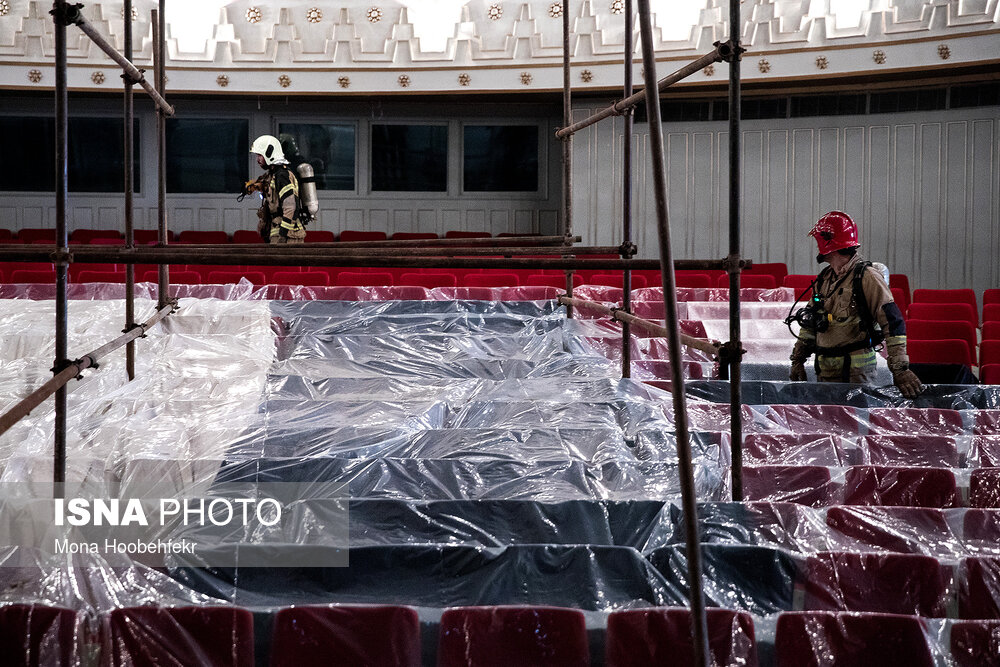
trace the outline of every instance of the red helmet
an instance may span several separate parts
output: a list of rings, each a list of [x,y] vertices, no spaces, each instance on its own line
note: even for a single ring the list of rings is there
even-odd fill
[[[814,237],[818,245],[819,255],[825,255],[835,251],[860,245],[858,238],[858,231],[856,225],[849,215],[840,211],[831,211],[820,218],[808,234]]]

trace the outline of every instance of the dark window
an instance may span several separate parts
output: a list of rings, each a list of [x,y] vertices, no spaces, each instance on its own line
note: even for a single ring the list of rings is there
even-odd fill
[[[862,94],[837,94],[833,95],[816,95],[792,97],[790,113],[791,117],[800,117],[865,114],[866,110],[866,96]]]
[[[291,124],[281,123],[279,127],[279,139],[290,163],[297,164],[295,150],[300,158],[312,165],[316,179],[316,187],[320,190],[334,190],[351,191],[355,190],[356,133],[354,124]],[[294,139],[291,145],[288,138]]]
[[[120,118],[69,118],[68,123],[68,173],[68,189],[72,192],[95,192],[120,193],[124,191],[124,120]],[[55,119],[43,117],[0,117],[0,136],[13,145],[7,146],[18,160],[7,160],[0,162],[0,190],[24,192],[55,192]],[[134,191],[139,192],[139,179],[139,121],[134,120]]]
[[[764,99],[742,98],[741,103],[740,114],[742,120],[782,119],[787,117],[788,98],[768,98]],[[713,120],[729,120],[729,107],[727,99],[713,102]]]
[[[956,86],[951,89],[951,99],[950,104],[951,108],[962,108],[967,107],[1000,105],[1000,83],[989,83],[973,86]]]
[[[870,113],[884,113],[939,110],[945,108],[946,96],[946,89],[928,89],[924,90],[899,91],[880,93],[872,93],[870,97]]]
[[[707,121],[711,119],[711,101],[689,101],[667,100],[661,99],[660,103],[661,121],[666,122],[680,122]],[[640,123],[648,122],[646,104],[644,100],[635,106],[635,122]]]
[[[166,160],[167,164],[166,185],[167,191],[173,193],[239,193],[248,176],[249,152],[249,122],[245,120],[221,119],[168,119],[166,125]]]
[[[538,191],[538,127],[533,125],[527,126],[504,125],[498,126],[470,126],[464,127],[464,147],[463,164],[464,190],[472,192],[493,191]]]
[[[443,192],[447,190],[447,127],[442,125],[403,125],[375,124],[371,127],[371,188],[375,191]]]

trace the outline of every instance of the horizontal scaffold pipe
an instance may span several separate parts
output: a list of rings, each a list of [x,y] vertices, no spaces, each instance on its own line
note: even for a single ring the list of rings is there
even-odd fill
[[[380,248],[399,247],[403,248],[424,247],[448,247],[452,246],[465,247],[506,247],[565,246],[567,240],[565,236],[521,236],[517,237],[479,237],[467,238],[375,240],[356,241],[310,242],[306,245],[322,247],[365,248]],[[574,243],[582,241],[581,236],[576,236],[571,239]],[[246,244],[253,246],[262,244]]]
[[[76,25],[106,54],[121,67],[126,77],[143,88],[149,95],[157,106],[168,116],[174,116],[175,110],[144,77],[143,73],[123,55],[116,50],[82,15],[79,11],[80,6],[67,4],[67,21]]]
[[[543,255],[558,257],[564,255],[619,255],[621,249],[617,246],[605,246],[575,247],[571,246],[513,247],[424,247],[400,248],[396,247],[380,248],[361,247],[345,248],[336,243],[329,244],[278,244],[274,245],[254,244],[241,244],[171,245],[167,248],[184,248],[195,252],[220,250],[224,253],[233,250],[245,250],[262,253],[267,255],[280,254],[287,251],[308,254],[315,251],[318,246],[325,253],[338,256],[380,257],[385,256],[486,256]]]
[[[628,109],[644,102],[646,98],[646,91],[643,89],[630,96],[619,101],[612,105],[593,114],[585,119],[556,131],[555,136],[561,139],[575,133],[611,116],[620,115]],[[672,85],[716,62],[720,62],[726,58],[731,50],[730,44],[719,42],[713,51],[702,56],[660,80],[657,85],[660,92]]]
[[[172,312],[175,304],[171,303],[156,311],[150,319],[143,323],[139,324],[121,336],[70,363],[44,384],[0,416],[0,436],[71,380],[79,376],[82,371],[88,368],[97,368],[102,358],[144,334],[157,323]]]
[[[32,245],[24,246],[0,245],[0,261],[22,261],[51,262],[65,259],[76,264],[99,263],[189,264],[228,265],[249,264],[283,266],[351,266],[441,268],[551,269],[660,270],[659,259],[628,259],[572,257],[497,257],[493,256],[473,257],[414,256],[408,253],[395,256],[345,255],[333,254],[321,249],[310,250],[307,243],[300,249],[284,244],[277,252],[267,247],[238,249],[225,245],[196,247],[187,245],[126,247],[106,246],[77,246],[64,253],[52,246]],[[724,259],[712,260],[681,259],[673,261],[675,270],[724,270],[727,265]],[[751,266],[750,260],[742,260],[745,267]]]
[[[563,304],[586,310],[592,310],[611,317],[616,320],[625,322],[660,337],[666,337],[668,332],[667,328],[654,322],[637,317],[621,309],[609,307],[603,304],[588,300],[561,296],[558,301]],[[717,359],[720,345],[718,341],[695,338],[684,334],[680,334],[681,343],[686,346],[706,352]]]

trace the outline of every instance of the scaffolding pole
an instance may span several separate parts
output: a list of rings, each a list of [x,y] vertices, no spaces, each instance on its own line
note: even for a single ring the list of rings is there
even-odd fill
[[[133,79],[124,73],[124,147],[124,220],[125,248],[134,248],[134,206],[133,198],[134,182],[133,146],[134,138],[133,125],[134,113]],[[135,265],[129,262],[125,267],[125,327],[123,331],[128,332],[135,326],[135,301],[134,296],[135,274]],[[123,38],[124,42],[124,59],[131,64],[133,53],[131,16],[133,8],[132,0],[124,0]],[[135,341],[130,339],[126,346],[126,373],[130,381],[135,378]]]
[[[54,20],[55,64],[55,111],[56,139],[55,154],[56,176],[56,245],[61,256],[68,250],[68,234],[66,216],[68,196],[68,96],[67,73],[67,36],[68,6],[64,0],[55,0],[52,12]],[[57,377],[65,372],[69,364],[67,356],[68,342],[68,307],[67,292],[69,258],[63,256],[54,261],[56,272],[55,321],[55,356],[53,372]],[[62,497],[64,490],[66,463],[66,440],[67,392],[64,383],[55,388],[54,435],[54,466],[53,481],[57,497]]]
[[[657,226],[669,356],[672,381],[671,392],[673,403],[677,455],[686,537],[688,573],[688,585],[695,664],[700,667],[707,667],[709,663],[707,626],[702,582],[700,542],[695,488],[688,429],[675,280],[668,215],[666,175],[663,141],[649,0],[639,0],[638,7],[640,24],[647,112],[651,149]]]
[[[717,43],[715,50],[700,57],[658,82],[654,83],[653,93],[648,93],[646,89],[634,93],[606,108],[601,110],[582,120],[572,125],[568,124],[556,131],[555,136],[561,139],[571,136],[577,132],[609,117],[621,114],[627,109],[647,101],[647,93],[658,99],[658,93],[672,85],[716,62],[726,59],[728,53],[729,45],[724,43]]]
[[[157,107],[156,118],[158,177],[157,207],[158,223],[158,246],[167,247],[169,239],[166,208],[166,145],[165,132],[166,114],[162,108]],[[163,91],[165,87],[165,0],[159,0],[158,9],[154,9],[151,14],[153,33],[154,72],[158,89]],[[158,307],[163,309],[169,302],[169,265],[161,264],[158,268]]]
[[[130,331],[76,360],[71,362],[51,379],[0,416],[0,436],[18,421],[27,415],[54,393],[65,390],[65,385],[71,380],[78,377],[82,371],[88,368],[98,368],[100,360],[110,353],[144,335],[146,331],[172,312],[173,304],[167,306],[159,310],[147,321],[134,327]]]
[[[563,229],[566,245],[570,245],[569,240],[572,236],[572,201],[573,191],[572,168],[572,134],[561,136],[562,142],[563,193],[562,209],[563,215]],[[563,127],[569,126],[572,121],[571,75],[570,62],[570,0],[562,0],[563,56]],[[572,298],[574,272],[570,269],[565,269],[566,295]],[[567,306],[567,317],[573,318],[573,311],[571,306]]]
[[[632,156],[631,146],[634,116],[634,107],[630,106],[623,111],[622,190],[622,248],[634,247],[632,239],[631,183],[632,176],[631,165]],[[634,29],[633,0],[625,0],[624,63],[624,78],[623,93],[626,98],[633,94],[633,35]],[[622,320],[622,351],[621,370],[623,379],[631,377],[631,325],[629,321]],[[631,314],[631,292],[632,286],[631,271],[626,269],[623,273],[623,310]]]
[[[740,44],[741,25],[739,0],[729,0],[729,46],[727,59],[730,65],[729,94],[729,253],[727,260],[727,270],[729,274],[730,333],[720,367],[724,367],[728,362],[730,387],[731,455],[732,500],[742,501],[742,428],[741,363],[743,351],[741,343],[741,304],[740,300],[741,244],[740,206],[741,184],[740,159],[741,137],[740,133],[741,97],[740,60],[743,50]]]

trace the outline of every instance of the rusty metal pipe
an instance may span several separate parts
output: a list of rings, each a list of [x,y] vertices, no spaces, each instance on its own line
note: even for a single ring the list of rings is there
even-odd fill
[[[609,117],[623,113],[628,108],[633,107],[645,101],[647,92],[643,89],[593,114],[585,119],[556,131],[555,136],[561,138],[571,135]],[[670,86],[703,69],[710,64],[722,61],[728,54],[728,44],[719,43],[713,51],[702,56],[660,80],[657,85],[657,91],[661,92]]]
[[[170,304],[158,310],[148,321],[137,325],[130,331],[72,362],[44,384],[0,416],[0,436],[57,391],[65,391],[65,385],[87,368],[97,368],[100,360],[108,354],[142,336],[148,330],[171,312],[174,306]],[[57,478],[56,483],[64,481]]]

